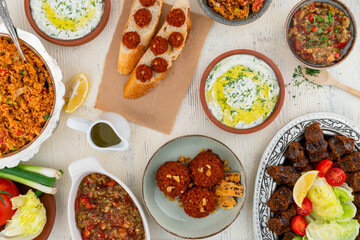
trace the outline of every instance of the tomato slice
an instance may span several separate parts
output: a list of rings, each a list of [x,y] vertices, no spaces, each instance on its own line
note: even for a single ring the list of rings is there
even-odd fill
[[[324,177],[330,168],[332,168],[333,164],[333,162],[329,160],[325,159],[327,160],[323,160],[319,162],[316,168],[316,170],[320,171],[319,172],[318,175],[320,178]]]
[[[312,210],[312,203],[306,196],[303,201],[301,209],[299,206],[296,206],[296,211],[298,215],[305,216],[309,215]]]
[[[326,178],[327,183],[332,186],[339,186],[344,183],[346,179],[346,175],[344,171],[342,169],[338,168],[332,168],[330,169],[329,169],[325,176]]]
[[[297,234],[302,236],[306,234],[306,228],[308,224],[304,216],[298,215],[294,217],[291,222],[291,229]]]

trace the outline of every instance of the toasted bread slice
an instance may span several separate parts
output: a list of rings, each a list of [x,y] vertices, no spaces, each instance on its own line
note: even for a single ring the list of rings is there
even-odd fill
[[[133,99],[138,98],[144,95],[154,87],[162,80],[163,80],[168,69],[173,65],[173,61],[177,59],[184,47],[185,43],[188,38],[191,29],[190,10],[190,6],[188,0],[177,0],[172,9],[168,14],[167,19],[162,27],[154,38],[155,39],[159,37],[167,40],[167,50],[160,54],[155,54],[152,48],[156,48],[156,44],[152,42],[150,47],[146,52],[137,65],[137,66],[133,71],[124,87],[124,97]],[[152,64],[155,58],[160,58],[166,61],[168,67],[159,72]],[[175,32],[182,35],[182,41],[178,41],[179,45],[175,46],[170,39],[171,34]],[[136,75],[141,75],[141,69],[144,65],[147,68],[151,77],[147,79],[141,79]]]
[[[127,75],[131,73],[143,55],[146,51],[156,30],[160,17],[163,4],[163,0],[153,0],[154,4],[150,6],[141,3],[145,1],[135,0],[134,1],[130,13],[129,18],[124,30],[120,47],[119,51],[117,71],[121,74]],[[134,47],[128,48],[124,42],[124,35],[129,32],[136,32],[139,36],[139,42],[135,48]],[[135,15],[139,10],[148,12],[148,17],[151,16],[151,21],[144,26],[140,26],[136,23],[135,19]],[[141,14],[139,11],[139,15],[145,15],[143,13]],[[146,0],[145,2],[152,2]]]

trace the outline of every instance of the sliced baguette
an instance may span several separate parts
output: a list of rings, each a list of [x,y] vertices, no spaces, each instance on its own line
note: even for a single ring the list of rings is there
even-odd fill
[[[130,13],[128,21],[124,29],[123,36],[126,32],[130,32],[135,31],[140,35],[140,44],[134,49],[130,49],[125,46],[122,40],[120,46],[118,60],[118,64],[117,69],[120,74],[126,75],[131,73],[136,66],[138,62],[146,51],[155,33],[156,28],[159,22],[160,17],[163,4],[163,0],[156,0],[155,4],[149,7],[145,7],[141,4],[139,0],[134,0]],[[140,9],[143,8],[147,9],[151,12],[152,16],[151,22],[146,26],[142,28],[135,23],[133,15]]]
[[[177,0],[172,9],[180,8],[184,12],[185,16],[185,22],[182,26],[178,27],[172,26],[166,21],[156,36],[159,36],[168,39],[169,35],[173,32],[179,32],[184,36],[184,40],[181,46],[177,48],[174,48],[168,45],[168,50],[164,53],[160,55],[155,55],[149,48],[139,62],[137,67],[144,64],[150,66],[153,59],[157,57],[160,57],[168,61],[168,67],[166,72],[158,73],[152,70],[152,75],[151,79],[145,82],[139,81],[136,77],[136,67],[133,71],[125,85],[124,90],[124,97],[132,99],[138,98],[144,95],[157,85],[160,81],[164,79],[166,73],[180,54],[190,33],[191,29],[190,10],[190,6],[188,0]]]

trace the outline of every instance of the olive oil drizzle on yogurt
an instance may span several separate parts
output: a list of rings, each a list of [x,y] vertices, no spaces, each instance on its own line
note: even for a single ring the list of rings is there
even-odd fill
[[[60,39],[68,40],[80,38],[90,33],[99,23],[104,12],[104,0],[30,0],[30,4],[32,16],[37,26],[46,34],[52,37]]]
[[[78,17],[70,18],[66,15],[58,15],[56,12],[47,1],[43,1],[42,8],[45,13],[47,19],[55,26],[59,29],[72,31],[76,31],[80,28],[85,27],[88,22],[95,14],[95,9],[89,9],[89,11],[84,12],[80,15]],[[72,10],[71,6],[67,7],[67,9],[71,12],[70,15],[72,14]],[[81,11],[77,9],[74,11],[78,11],[79,14],[80,12]],[[59,2],[61,3],[59,4],[63,3],[65,2]]]
[[[225,59],[218,63],[210,73],[206,85],[206,100],[209,108],[214,116],[220,121],[226,125],[233,128],[248,128],[253,127],[261,123],[268,117],[275,107],[278,98],[279,88],[275,74],[271,68],[266,63],[261,60],[249,55],[236,55]]]

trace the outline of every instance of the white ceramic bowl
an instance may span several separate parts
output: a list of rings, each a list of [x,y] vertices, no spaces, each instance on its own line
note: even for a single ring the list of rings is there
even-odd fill
[[[61,110],[64,104],[65,85],[62,82],[62,73],[60,68],[55,59],[49,55],[40,41],[36,36],[30,33],[17,29],[17,32],[21,41],[36,53],[43,61],[47,67],[50,75],[53,82],[55,94],[54,98],[54,104],[50,118],[44,127],[40,135],[27,145],[23,146],[19,151],[8,154],[1,158],[0,159],[0,169],[7,167],[13,167],[18,165],[20,161],[27,161],[31,159],[39,150],[42,143],[50,137],[56,129],[59,123],[60,116]],[[3,36],[8,34],[4,24],[0,24],[0,35]]]
[[[68,168],[72,181],[71,187],[68,200],[68,222],[70,230],[71,235],[73,240],[82,240],[79,228],[77,228],[75,218],[75,201],[80,183],[84,177],[92,173],[100,173],[105,175],[111,178],[121,185],[124,189],[130,196],[140,213],[142,220],[143,225],[145,232],[145,240],[150,240],[150,232],[147,220],[143,210],[139,202],[135,196],[129,188],[118,178],[104,169],[95,157],[87,157],[71,163]]]

